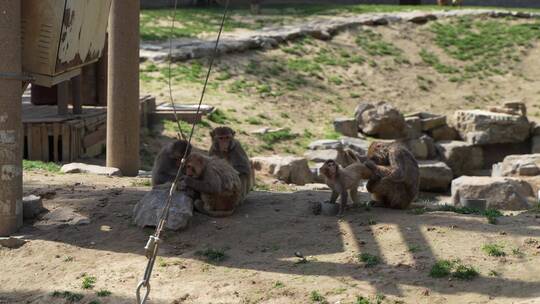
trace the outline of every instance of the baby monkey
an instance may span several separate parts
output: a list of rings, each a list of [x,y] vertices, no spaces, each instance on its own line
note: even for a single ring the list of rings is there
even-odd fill
[[[336,203],[338,197],[340,197],[340,204],[338,213],[338,217],[342,215],[347,204],[349,194],[354,203],[361,203],[356,189],[359,187],[361,180],[370,178],[372,173],[365,165],[360,162],[353,163],[343,169],[335,160],[327,160],[320,169],[320,171],[325,177],[326,183],[332,190],[330,201],[330,203]]]

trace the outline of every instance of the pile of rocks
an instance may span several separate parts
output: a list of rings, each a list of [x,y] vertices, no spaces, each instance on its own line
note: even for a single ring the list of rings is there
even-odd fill
[[[337,140],[319,140],[310,144],[304,158],[300,157],[282,157],[256,158],[256,162],[270,164],[266,165],[259,164],[254,168],[263,168],[284,182],[304,185],[308,183],[323,181],[318,174],[318,169],[326,159],[333,159],[340,163],[346,162],[346,150],[350,149],[359,155],[365,155],[369,144],[366,136],[385,141],[400,141],[412,152],[419,161],[420,173],[420,187],[421,191],[446,192],[452,187],[453,201],[458,205],[461,198],[480,198],[488,200],[488,206],[504,209],[523,209],[534,204],[534,194],[540,187],[540,127],[528,121],[525,104],[520,102],[507,102],[499,107],[493,107],[486,110],[459,110],[449,117],[425,112],[421,112],[404,115],[396,108],[386,101],[360,103],[356,108],[354,117],[336,119],[333,124],[335,130],[344,136]]]

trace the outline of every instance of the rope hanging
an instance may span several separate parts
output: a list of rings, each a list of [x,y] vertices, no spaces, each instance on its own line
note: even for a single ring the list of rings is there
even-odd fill
[[[145,304],[150,293],[150,280],[154,265],[157,258],[159,246],[161,241],[160,237],[166,223],[171,205],[173,195],[175,191],[185,163],[185,159],[189,150],[186,149],[182,158],[181,163],[174,180],[170,188],[165,206],[162,211],[159,222],[153,235],[150,236],[145,248],[145,254],[148,259],[147,265],[144,274],[143,278],[138,285],[136,290],[137,304]],[[224,9],[219,30],[212,55],[210,59],[209,65],[197,109],[196,116],[199,115],[214,62],[218,54],[218,49],[219,43],[224,26],[229,6],[229,0],[227,0]],[[182,130],[177,114],[172,93],[171,75],[172,53],[172,45],[173,33],[175,25],[178,0],[175,0],[173,15],[169,40],[168,84],[169,90],[169,95],[178,129],[182,139],[187,140]],[[193,121],[188,139],[188,147],[191,143],[195,127],[197,122]],[[147,290],[142,298],[141,296],[143,286]]]

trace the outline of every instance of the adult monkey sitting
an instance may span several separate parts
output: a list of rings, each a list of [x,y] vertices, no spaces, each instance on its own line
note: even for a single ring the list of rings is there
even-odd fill
[[[255,178],[254,171],[251,165],[249,158],[239,142],[235,137],[236,132],[229,127],[215,127],[210,133],[212,140],[212,144],[208,155],[226,160],[239,174],[242,185],[242,192],[244,197],[250,192],[255,183]]]
[[[373,142],[368,149],[367,159],[363,164],[372,171],[372,175],[369,179],[366,188],[373,196],[374,200],[386,207],[401,209],[406,209],[418,195],[419,189],[419,169],[417,161],[410,151],[401,144],[397,142],[389,143],[377,142]]]

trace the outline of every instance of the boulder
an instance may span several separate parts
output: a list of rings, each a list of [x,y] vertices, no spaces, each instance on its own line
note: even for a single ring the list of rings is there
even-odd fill
[[[421,118],[419,117],[414,116],[410,117],[406,117],[405,120],[407,125],[406,132],[406,137],[409,139],[413,139],[418,138],[423,135],[422,130]]]
[[[422,131],[429,131],[439,127],[442,127],[447,125],[447,121],[446,116],[436,115],[434,115],[430,117],[426,117],[421,119]]]
[[[106,167],[94,165],[90,165],[81,163],[69,163],[61,167],[61,172],[68,174],[75,173],[94,174],[98,175],[117,176],[122,176],[121,170],[117,168],[110,167]]]
[[[539,135],[532,137],[531,146],[531,153],[535,154],[536,153],[540,153],[540,135]]]
[[[452,140],[460,139],[459,138],[458,132],[453,128],[447,125],[444,125],[430,130],[428,133],[435,141]]]
[[[465,111],[456,111],[453,119],[452,124],[463,138],[469,143],[477,145],[504,143],[517,143],[522,142],[529,138],[530,134],[530,125],[528,120],[525,116],[504,114],[480,110],[467,110]]]
[[[436,161],[419,161],[420,183],[420,190],[424,191],[435,192],[444,192],[448,191],[452,181],[453,177],[453,173],[451,169],[444,162]]]
[[[253,167],[256,171],[260,171],[265,172],[284,182],[289,184],[304,185],[313,181],[313,177],[310,169],[309,168],[307,159],[301,157],[291,156],[285,156],[273,155],[275,156],[261,157],[255,157],[251,159]]]
[[[344,136],[339,139],[333,140],[335,139],[330,139],[318,140],[313,142],[308,145],[308,149],[313,150],[332,150],[349,148],[363,155],[366,154],[367,150],[369,146],[369,142],[365,139],[349,137]]]
[[[35,219],[38,215],[42,213],[47,210],[43,207],[43,205],[42,200],[40,196],[32,195],[27,196],[23,197],[23,218],[26,219]]]
[[[462,141],[439,141],[436,145],[438,152],[442,159],[452,170],[455,177],[471,173],[483,167],[483,152],[481,148]]]
[[[20,237],[0,237],[0,247],[3,247],[11,249],[16,249],[22,247],[25,243],[26,245],[27,241]]]
[[[540,154],[530,154],[528,155],[511,155],[504,158],[503,162],[493,165],[492,176],[496,177],[505,176],[533,176],[540,175]]]
[[[338,150],[334,149],[327,149],[325,150],[309,150],[304,153],[304,157],[305,157],[310,161],[318,163],[321,163],[327,160],[331,159],[335,160],[337,158],[338,154]]]
[[[336,118],[333,123],[335,131],[343,135],[350,137],[357,137],[358,135],[358,124],[355,118]]]
[[[169,192],[170,184],[165,184],[154,188],[143,197],[135,206],[133,210],[133,222],[139,227],[154,227],[157,225],[166,202]],[[175,192],[172,198],[172,203],[169,212],[168,218],[165,227],[171,230],[178,230],[186,228],[188,226],[193,215],[193,200],[183,192]]]
[[[459,207],[461,198],[472,199],[487,199],[487,208],[507,210],[523,210],[531,208],[534,204],[535,199],[533,189],[527,182],[517,179],[501,177],[477,177],[463,176],[452,181],[452,187],[451,191],[453,204]]]
[[[365,134],[385,139],[394,139],[406,137],[406,129],[407,125],[403,116],[397,109],[390,104],[385,102],[378,102],[376,103],[362,103],[358,105],[355,111],[355,117],[358,122],[358,127]]]
[[[408,148],[417,159],[434,159],[437,155],[436,148],[433,139],[426,135],[424,135],[419,138],[406,141],[406,145]]]

